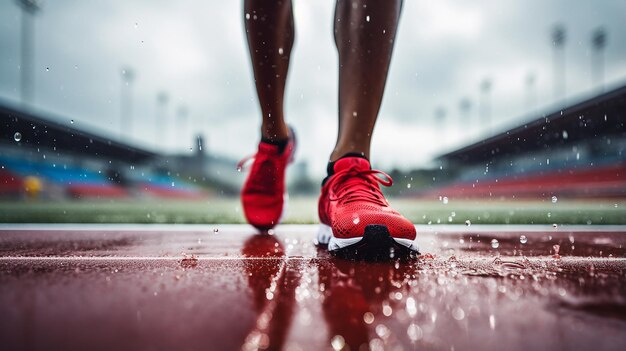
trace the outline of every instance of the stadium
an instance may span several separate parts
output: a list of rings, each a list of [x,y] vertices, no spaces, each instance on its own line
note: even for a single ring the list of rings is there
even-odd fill
[[[416,2],[359,0],[328,2],[246,0],[241,2],[53,2],[19,0],[0,3],[0,193],[0,350],[503,350],[622,350],[626,348],[626,126],[626,27],[622,17],[626,7],[620,1],[592,2]]]

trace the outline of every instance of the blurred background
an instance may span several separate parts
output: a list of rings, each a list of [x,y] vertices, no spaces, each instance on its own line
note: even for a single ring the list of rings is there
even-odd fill
[[[237,172],[236,161],[254,152],[259,139],[260,118],[243,29],[242,1],[84,1],[5,0],[0,3],[0,222],[173,222],[177,223],[242,222],[237,194],[247,172]],[[626,223],[626,128],[626,3],[622,1],[528,1],[503,4],[499,1],[405,1],[381,113],[374,136],[372,165],[393,175],[395,186],[385,190],[399,209],[416,223]],[[337,133],[337,57],[332,34],[334,1],[294,1],[297,34],[287,87],[286,116],[299,133],[299,149],[288,179],[292,203],[287,222],[316,222],[316,198]]]

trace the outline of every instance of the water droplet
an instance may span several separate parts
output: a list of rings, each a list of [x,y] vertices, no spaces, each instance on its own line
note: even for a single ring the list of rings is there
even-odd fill
[[[366,312],[363,317],[364,322],[367,324],[372,324],[375,318],[372,312]]]
[[[74,124],[74,120],[72,118],[70,121],[71,124]]]
[[[279,55],[283,55],[284,51],[282,47],[278,49],[278,51]]]
[[[22,138],[22,134],[19,132],[15,132],[14,135],[14,140],[19,142]]]
[[[464,310],[459,307],[456,307],[452,312],[452,314],[453,318],[460,321],[461,320],[465,317],[465,315]]]
[[[218,228],[214,228],[213,231],[214,233],[218,233],[219,231],[219,229]]]
[[[409,182],[407,185],[408,190],[409,189],[411,188],[411,184]]]
[[[389,302],[384,302],[383,305],[382,311],[384,316],[385,316],[389,317],[392,313],[393,312],[391,306],[387,303]]]
[[[557,203],[558,199],[557,196],[552,196],[551,199],[552,203]]]
[[[553,258],[560,258],[559,252],[560,248],[560,245],[556,244],[558,245],[553,245],[554,255],[553,253]]]
[[[241,172],[242,171],[242,167],[238,166],[237,169],[238,172]]]
[[[384,324],[380,324],[375,327],[375,331],[378,336],[383,339],[384,339],[388,338],[391,332],[390,331],[388,327],[387,328]]]
[[[499,247],[499,243],[497,239],[492,239],[491,242],[491,247],[495,249],[497,249]]]
[[[563,130],[562,133],[562,138],[564,139],[568,139],[568,132],[565,130]]]
[[[555,223],[552,225],[554,229],[557,229],[558,227],[559,226]]]
[[[495,328],[496,323],[495,318],[495,316],[494,315],[490,315],[489,318],[489,324],[491,329],[494,330]]]
[[[417,311],[417,307],[415,299],[412,297],[408,297],[406,301],[406,311],[410,317],[414,317],[416,315]]]
[[[366,21],[369,22],[370,22],[370,16],[368,16],[370,15],[366,16]]]
[[[49,67],[46,67],[46,71],[49,72],[50,68],[49,70]]]
[[[423,332],[421,328],[417,325],[413,323],[411,323],[408,328],[407,330],[407,334],[411,341],[416,341],[420,340],[423,336]]]
[[[175,186],[175,182],[171,182],[171,186],[174,187]]]
[[[356,214],[354,214],[353,217],[352,221],[354,225],[357,225],[360,221],[360,219],[358,215]]]
[[[471,227],[471,222],[469,219],[465,221],[465,225],[469,227],[470,225]]]
[[[333,349],[333,350],[338,351],[344,348],[345,346],[345,339],[340,335],[335,335],[331,340],[331,345]]]
[[[525,235],[521,235],[519,239],[521,244],[526,244],[528,240],[526,236]]]
[[[449,200],[448,197],[444,196],[442,199],[443,204],[448,204]]]

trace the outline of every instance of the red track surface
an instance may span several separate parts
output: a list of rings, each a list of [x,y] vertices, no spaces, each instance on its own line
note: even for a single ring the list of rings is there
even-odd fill
[[[45,230],[17,227],[0,229],[0,349],[5,350],[227,350],[264,348],[298,350],[349,349],[506,350],[623,350],[626,346],[626,234],[622,231],[585,231],[562,228],[534,232],[518,227],[501,227],[489,230],[463,226],[437,234],[424,227],[417,229],[423,256],[418,261],[379,263],[351,262],[334,259],[313,244],[314,226],[280,226],[274,236],[256,234],[247,226],[195,227],[63,227]],[[560,258],[554,255],[554,245],[559,245]],[[529,242],[521,244],[519,235],[525,235]],[[498,240],[498,248],[491,247],[492,238]]]

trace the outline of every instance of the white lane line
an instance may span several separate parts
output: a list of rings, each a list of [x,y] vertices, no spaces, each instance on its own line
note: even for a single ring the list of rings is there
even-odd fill
[[[252,226],[245,224],[127,224],[78,224],[56,223],[45,224],[41,223],[25,224],[10,224],[2,223],[0,227],[0,231],[7,230],[17,231],[30,230],[55,231],[63,230],[68,231],[136,231],[140,232],[155,231],[169,231],[174,232],[195,231],[213,232],[216,228],[220,232],[231,231],[246,234],[253,234],[257,232]],[[415,226],[418,232],[491,232],[495,231],[502,232],[514,232],[518,231],[535,232],[541,231],[550,232],[568,231],[603,232],[626,232],[626,225],[561,225],[556,229],[550,224],[516,224],[512,225],[492,224],[475,224],[468,226],[461,224],[444,224],[432,225],[420,224]],[[317,232],[319,224],[309,224],[305,225],[295,224],[278,225],[275,229],[275,234],[312,233]]]
[[[175,262],[180,261],[185,258],[179,257],[167,257],[135,256],[108,257],[98,256],[93,257],[79,256],[48,256],[44,257],[30,256],[4,256],[0,258],[0,262],[7,261],[84,261],[99,261],[103,262],[120,261],[152,261]],[[291,257],[197,257],[197,261],[283,261],[290,260],[299,261],[326,260],[330,257],[311,257],[293,256]],[[560,262],[575,261],[579,261],[583,262],[592,261],[597,261],[626,262],[626,258],[622,257],[593,257],[571,256],[562,256]],[[460,261],[470,261],[474,262],[487,261],[492,262],[494,257],[484,257],[466,256],[457,259]],[[526,257],[530,261],[555,261],[551,255],[542,256]],[[517,257],[505,256],[501,257],[520,261]],[[442,259],[436,259],[440,261],[446,261]]]
[[[98,256],[91,257],[83,256],[47,256],[43,257],[35,256],[1,256],[0,261],[106,261],[181,261],[184,257],[133,256],[108,257]],[[269,260],[307,260],[318,259],[315,257],[310,257],[294,256],[292,257],[195,257],[199,261],[246,261]]]

